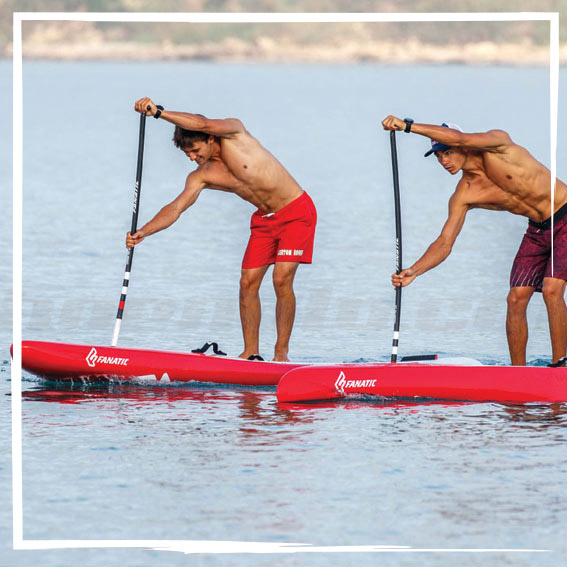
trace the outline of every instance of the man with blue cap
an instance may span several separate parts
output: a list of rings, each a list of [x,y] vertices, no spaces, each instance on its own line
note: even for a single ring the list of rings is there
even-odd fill
[[[439,163],[453,176],[461,171],[461,177],[449,202],[449,214],[440,235],[413,265],[392,276],[393,286],[407,286],[418,276],[440,264],[448,257],[464,223],[467,212],[475,208],[506,211],[529,218],[528,227],[511,269],[506,328],[512,365],[526,365],[526,348],[528,336],[527,307],[534,291],[542,292],[548,315],[552,349],[552,366],[565,365],[567,346],[567,308],[564,297],[567,281],[567,186],[557,178],[553,192],[550,171],[524,148],[514,143],[504,130],[492,130],[482,133],[465,133],[457,124],[445,123],[441,125],[419,124],[408,118],[402,119],[390,115],[381,122],[384,129],[415,133],[431,139],[431,147],[424,156],[435,155]]]

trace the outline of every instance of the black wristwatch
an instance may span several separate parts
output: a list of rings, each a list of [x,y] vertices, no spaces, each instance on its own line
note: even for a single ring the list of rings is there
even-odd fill
[[[411,128],[413,123],[414,123],[414,120],[410,118],[405,118],[403,119],[406,125],[404,131],[404,132],[409,133],[411,132]]]
[[[157,110],[154,116],[155,119],[157,119],[159,118],[161,114],[164,109],[165,108],[161,105],[156,105]]]

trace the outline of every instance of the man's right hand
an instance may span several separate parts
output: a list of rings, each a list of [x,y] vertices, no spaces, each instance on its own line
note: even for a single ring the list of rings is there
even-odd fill
[[[135,102],[135,111],[148,115],[153,116],[157,113],[157,107],[152,100],[148,97],[144,97]],[[149,111],[148,109],[149,106]]]
[[[401,131],[405,130],[406,125],[405,121],[401,119],[391,115],[389,115],[382,121],[382,125],[384,130],[393,131]]]
[[[395,273],[391,275],[392,285],[395,287],[405,287],[411,283],[417,276],[415,270],[409,269],[403,269],[399,274]]]
[[[127,233],[126,242],[126,246],[127,248],[131,248],[140,243],[145,238],[145,234],[142,230],[139,230],[133,234],[132,236],[130,232]]]

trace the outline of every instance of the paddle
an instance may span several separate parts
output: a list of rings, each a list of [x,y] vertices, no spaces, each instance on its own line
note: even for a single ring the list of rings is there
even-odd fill
[[[137,230],[137,225],[141,186],[142,176],[143,158],[145,131],[146,115],[142,113],[140,116],[139,135],[135,191],[133,208],[131,229],[130,233],[133,235]],[[123,283],[122,292],[120,297],[114,330],[112,341],[111,345],[116,347],[120,330],[128,287],[134,251],[134,246],[128,249],[128,255]]]
[[[401,213],[399,183],[396,141],[395,130],[390,131],[390,143],[392,164],[395,211],[396,239],[396,273],[399,274],[402,268],[402,242]],[[395,320],[392,347],[391,362],[395,363],[397,359],[401,309],[402,285],[396,287],[395,306]]]

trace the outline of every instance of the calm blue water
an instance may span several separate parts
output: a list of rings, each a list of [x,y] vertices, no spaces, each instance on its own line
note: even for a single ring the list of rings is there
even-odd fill
[[[250,555],[197,555],[137,550],[63,550],[15,552],[10,550],[11,527],[9,438],[5,436],[0,464],[2,565],[235,565],[393,565],[557,565],[566,552],[566,406],[505,406],[493,404],[410,404],[361,401],[313,406],[277,406],[273,389],[123,386],[70,388],[23,377],[24,531],[25,539],[224,540],[331,545],[380,545],[435,549],[547,549],[550,553],[429,553]],[[500,127],[549,165],[548,75],[545,69],[441,67],[216,65],[201,63],[86,63],[80,64],[26,63],[24,70],[24,159],[23,336],[30,339],[109,344],[125,265],[124,234],[129,229],[136,159],[138,118],[131,109],[134,99],[147,94],[168,108],[199,112],[212,117],[236,116],[283,162],[314,199],[320,212],[314,265],[300,268],[297,279],[298,311],[291,352],[293,360],[387,360],[393,324],[393,205],[388,137],[377,125],[389,112],[427,122],[453,121],[470,131]],[[120,345],[185,350],[215,338],[234,356],[241,346],[237,299],[241,256],[246,243],[251,206],[231,195],[209,191],[170,229],[149,239],[137,248]],[[478,358],[486,363],[507,363],[504,321],[509,269],[527,222],[503,213],[473,211],[448,261],[403,291],[401,351],[405,354],[429,352]],[[398,135],[406,266],[415,260],[440,231],[455,179],[423,156],[429,141],[417,136]],[[171,126],[148,119],[140,216],[143,222],[180,192],[191,163],[171,144]],[[8,254],[1,264],[0,392],[4,394],[1,426],[9,432],[11,268]],[[546,316],[541,296],[530,307],[529,361],[542,363],[550,357]],[[269,357],[275,337],[273,293],[268,276],[263,289],[262,353]],[[2,107],[10,107],[11,66],[0,64]],[[4,136],[0,158],[3,172],[10,169],[11,140]],[[0,230],[2,249],[8,250],[11,239],[9,212]],[[565,154],[567,118],[561,114],[558,156]],[[1,182],[7,210],[11,202],[9,175]],[[558,175],[567,176],[561,156]]]

